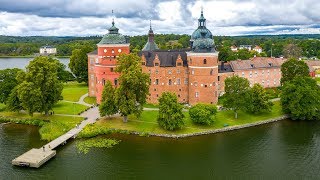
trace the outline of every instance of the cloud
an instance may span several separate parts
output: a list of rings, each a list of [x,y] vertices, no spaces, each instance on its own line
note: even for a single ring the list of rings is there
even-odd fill
[[[197,28],[197,18],[198,20],[202,6],[207,20],[207,27],[216,35],[268,34],[301,33],[319,33],[320,25],[320,4],[315,0],[262,0],[258,1],[250,0],[204,0],[200,1],[196,0],[141,0],[137,1],[129,0],[57,0],[53,1],[31,0],[15,0],[15,4],[10,0],[0,0],[0,34],[5,35],[20,35],[24,36],[37,35],[72,36],[77,36],[100,35],[107,33],[107,28],[109,28],[113,17],[110,11],[114,10],[114,14],[117,28],[120,28],[120,32],[127,35],[139,35],[147,33],[149,26],[149,20],[152,19],[152,23],[155,33],[167,33],[190,34]]]

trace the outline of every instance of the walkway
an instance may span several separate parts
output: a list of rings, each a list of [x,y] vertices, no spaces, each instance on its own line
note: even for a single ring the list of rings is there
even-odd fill
[[[88,93],[87,93],[83,95],[82,95],[79,100],[80,101],[75,102],[73,101],[63,100],[61,101],[72,103],[80,104],[85,106],[90,107],[93,105],[91,104],[89,104],[85,102],[84,101],[85,98],[88,97]]]
[[[95,123],[96,119],[100,117],[98,107],[94,107],[85,112],[80,115],[88,119],[82,121],[79,125],[69,131],[65,134],[52,141],[40,148],[36,149],[32,149],[11,161],[13,165],[21,166],[25,166],[38,168],[39,167],[47,161],[49,160],[56,155],[56,151],[54,149],[59,146],[59,145],[64,144],[71,138],[75,138],[76,136],[86,125]]]

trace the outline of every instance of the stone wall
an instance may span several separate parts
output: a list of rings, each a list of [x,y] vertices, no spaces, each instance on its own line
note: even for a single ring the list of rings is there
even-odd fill
[[[240,125],[226,127],[218,129],[211,130],[200,132],[193,133],[189,134],[181,134],[177,135],[171,134],[164,134],[148,133],[149,136],[153,136],[171,138],[182,138],[194,136],[204,135],[217,133],[235,130],[251,127],[261,125],[278,121],[286,119],[288,119],[288,115],[285,115],[275,118],[257,122]],[[146,133],[138,132],[132,132],[132,134],[143,135],[147,134]]]

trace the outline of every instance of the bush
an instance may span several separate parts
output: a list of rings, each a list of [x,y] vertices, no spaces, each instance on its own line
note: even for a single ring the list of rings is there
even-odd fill
[[[217,108],[215,105],[205,104],[198,104],[190,108],[189,113],[191,119],[194,123],[207,125],[211,125],[214,121],[214,116],[217,112]]]

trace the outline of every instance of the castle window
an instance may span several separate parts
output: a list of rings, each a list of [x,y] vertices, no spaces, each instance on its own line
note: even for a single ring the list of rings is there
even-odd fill
[[[169,78],[168,85],[172,85],[172,80],[170,79]]]
[[[242,73],[242,77],[244,77],[245,73],[243,71]]]
[[[105,86],[105,79],[102,79],[102,85]]]
[[[155,82],[156,85],[160,84],[159,83],[159,79],[156,79]]]
[[[159,66],[159,63],[155,63],[155,66]]]
[[[199,96],[199,92],[195,92],[195,97],[198,98]]]
[[[190,64],[192,64],[192,59],[189,60]]]
[[[207,86],[208,85],[204,85],[205,89]]]
[[[268,63],[270,67],[272,67],[272,63]]]
[[[114,49],[112,49],[112,53],[114,53]]]
[[[90,58],[90,64],[94,64],[94,59],[92,58]]]
[[[197,82],[194,82],[194,86],[197,86]]]
[[[115,70],[112,68],[110,68],[110,72],[113,72]]]
[[[159,72],[160,71],[156,70],[155,73],[158,74]]]
[[[185,78],[184,83],[185,84],[187,85],[188,83],[188,78]]]
[[[118,79],[114,79],[114,85],[117,86],[118,84]]]
[[[169,69],[168,74],[172,74],[172,70],[170,70]]]
[[[177,69],[177,74],[181,73],[180,72],[180,69]]]
[[[176,64],[178,65],[176,66],[182,66],[182,63],[180,62]]]
[[[142,62],[142,65],[145,65],[145,62]]]
[[[207,60],[205,58],[203,61],[203,64],[207,64]]]
[[[251,68],[254,68],[254,64],[251,64]]]
[[[210,75],[213,75],[213,69],[210,70]]]
[[[194,69],[192,69],[191,73],[193,76],[194,72]]]
[[[180,95],[178,95],[178,98],[180,98]]]
[[[180,79],[179,78],[177,79],[176,80],[177,85],[180,85]]]
[[[154,89],[155,92],[157,89]]]
[[[220,81],[220,76],[218,76],[218,81]]]

